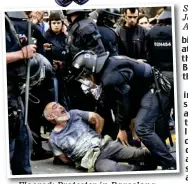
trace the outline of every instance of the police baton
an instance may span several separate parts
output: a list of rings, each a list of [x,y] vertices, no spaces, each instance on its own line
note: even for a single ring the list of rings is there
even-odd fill
[[[25,95],[25,115],[24,113],[25,117],[24,115],[25,121],[24,119],[24,124],[27,125],[28,119],[28,112],[29,96],[30,80],[30,59],[28,59],[27,62],[27,73],[26,80]],[[28,44],[31,44],[32,43],[31,32],[31,23],[32,22],[28,21]]]
[[[165,126],[166,124],[166,120],[164,111],[161,98],[161,90],[158,83],[156,74],[155,73],[155,67],[152,67],[153,74],[154,78],[155,88],[156,86],[156,92],[159,104],[162,114],[162,115],[164,121]],[[173,147],[173,143],[170,131],[168,127],[167,128],[169,140],[171,147]],[[166,129],[166,126],[165,127]]]

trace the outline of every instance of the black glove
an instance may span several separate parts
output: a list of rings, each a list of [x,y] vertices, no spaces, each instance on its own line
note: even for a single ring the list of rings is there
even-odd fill
[[[72,3],[72,0],[55,0],[56,3],[60,6],[66,7],[67,6]]]
[[[90,0],[73,0],[74,2],[80,5],[82,5],[88,2]]]

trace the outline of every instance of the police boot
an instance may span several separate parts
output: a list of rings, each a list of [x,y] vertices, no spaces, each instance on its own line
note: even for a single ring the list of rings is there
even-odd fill
[[[66,7],[67,6],[72,3],[72,0],[55,0],[56,3],[60,6]]]
[[[90,0],[73,0],[74,2],[80,5],[82,5],[88,2]]]

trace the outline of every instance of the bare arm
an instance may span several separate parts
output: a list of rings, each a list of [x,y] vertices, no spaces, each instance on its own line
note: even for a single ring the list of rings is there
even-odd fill
[[[23,47],[21,50],[13,52],[7,52],[6,55],[6,63],[9,64],[7,63],[11,63],[24,59],[29,59],[35,55],[36,51],[36,45],[30,45]]]
[[[104,123],[104,119],[98,114],[93,112],[89,112],[89,120],[88,118],[89,123],[94,124],[95,125],[95,129],[98,134],[101,134],[103,129]]]

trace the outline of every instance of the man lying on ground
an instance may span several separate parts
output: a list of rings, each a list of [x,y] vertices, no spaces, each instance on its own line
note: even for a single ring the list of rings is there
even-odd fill
[[[114,141],[108,136],[101,137],[101,133],[103,128],[104,119],[94,112],[90,112],[78,110],[72,110],[67,112],[64,107],[59,104],[55,102],[51,102],[45,107],[44,111],[44,115],[46,119],[55,125],[50,137],[50,141],[55,156],[57,156],[65,163],[72,163],[80,162],[81,167],[88,169],[90,171],[106,172],[125,171],[129,171],[140,170],[141,166],[138,164],[144,162],[150,158],[150,154],[148,150],[141,148],[137,148],[129,146],[123,146],[119,141]],[[118,162],[125,162],[137,163],[134,165],[129,165]],[[91,127],[94,126],[95,130]]]

